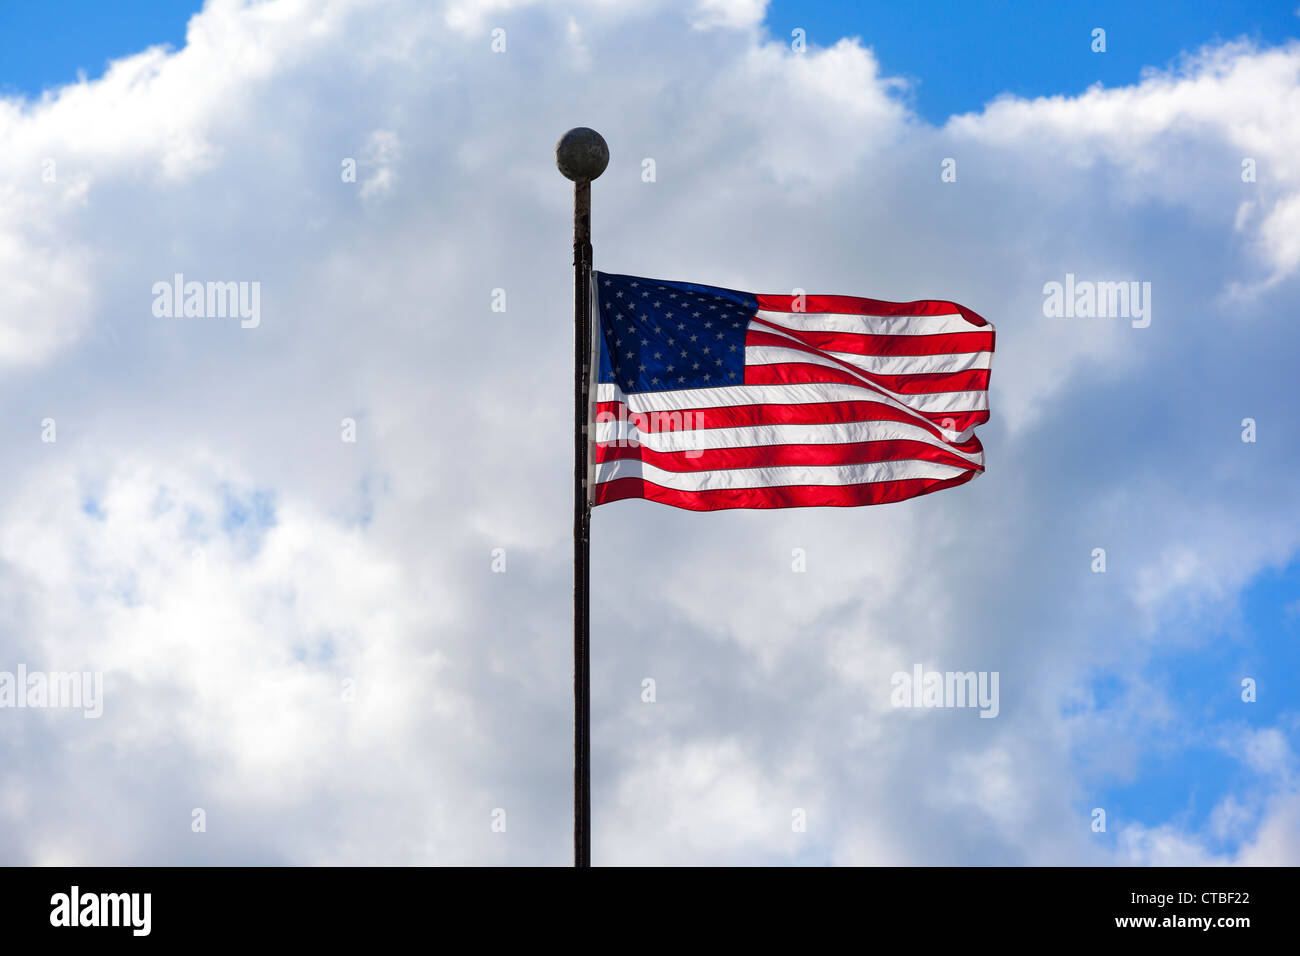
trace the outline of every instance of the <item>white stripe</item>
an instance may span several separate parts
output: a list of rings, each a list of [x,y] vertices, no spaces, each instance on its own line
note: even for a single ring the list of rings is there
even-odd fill
[[[798,313],[761,310],[756,313],[757,318],[786,328],[801,331],[821,331],[887,335],[927,335],[994,330],[991,325],[979,326],[959,314],[912,316],[877,316],[837,313]]]
[[[914,460],[831,466],[785,466],[745,469],[725,469],[697,472],[671,472],[635,459],[622,459],[597,465],[596,482],[602,483],[628,477],[641,478],[662,486],[682,491],[775,487],[794,485],[840,486],[911,479],[946,479],[962,475],[971,470],[938,463]]]
[[[840,368],[835,362],[817,362],[816,355],[825,356],[853,366],[866,372],[882,374],[935,374],[990,368],[992,352],[953,353],[913,356],[879,356],[818,350],[814,352],[769,345],[748,345],[746,349],[746,365],[780,364],[793,361],[806,361]]]
[[[982,467],[984,454],[963,452],[951,447],[921,427],[893,421],[809,424],[783,424],[661,431],[639,430],[633,420],[616,420],[596,422],[595,433],[597,444],[634,441],[655,452],[680,452],[706,449],[741,448],[775,445],[822,445],[897,440],[914,440],[942,449]]]
[[[743,406],[763,404],[815,404],[848,401],[870,401],[901,410],[924,421],[917,411],[884,394],[857,386],[843,383],[812,383],[724,386],[714,388],[684,389],[626,394],[613,383],[599,383],[597,387],[597,402],[625,402],[631,412],[677,411],[682,412],[702,408]],[[968,408],[954,407],[938,409],[944,411],[982,410],[987,408],[987,393],[983,391],[943,393],[959,405],[963,399]],[[973,427],[964,431],[939,428],[947,440],[960,442],[967,440],[973,431]]]
[[[882,356],[826,351],[823,353],[871,373],[884,374],[938,374],[991,368],[992,352],[949,353],[911,356]]]

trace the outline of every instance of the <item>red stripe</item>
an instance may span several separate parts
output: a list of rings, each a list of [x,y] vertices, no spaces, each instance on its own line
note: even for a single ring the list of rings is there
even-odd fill
[[[903,303],[840,295],[809,295],[803,297],[802,308],[795,309],[795,297],[790,295],[760,295],[756,295],[759,310],[790,312],[855,314],[883,316],[925,316],[958,314],[977,327],[990,324],[982,316],[970,309],[946,300],[920,300]]]
[[[862,355],[891,356],[911,356],[968,353],[994,351],[995,335],[993,330],[956,333],[897,335],[790,329],[756,318],[750,321],[795,337],[807,345],[821,350]]]
[[[869,389],[874,385],[900,394],[925,394],[955,391],[982,391],[987,389],[988,370],[983,370],[946,374],[942,376],[886,376],[802,362],[786,362],[778,364],[748,365],[745,369],[745,385],[834,383],[847,384]],[[937,388],[930,384],[941,378],[953,380],[943,384],[956,385],[959,376],[972,376],[975,371],[981,373],[983,378],[967,378],[960,381],[983,382],[965,387]],[[939,420],[929,413],[921,413],[934,420]]]
[[[817,365],[786,363],[781,365],[747,366],[745,372],[746,384],[761,385],[814,384],[820,382],[846,383],[870,389],[869,385],[860,379],[839,370]],[[988,421],[988,409],[933,412],[918,411],[917,414],[930,421],[953,430],[962,431],[971,426]]]
[[[597,443],[594,460],[598,463],[620,460],[639,460],[668,471],[687,472],[802,465],[817,466],[852,465],[876,462],[914,460],[931,461],[966,469],[983,470],[978,466],[942,448],[912,439],[892,439],[887,440],[833,444],[788,444],[735,447],[668,452],[652,450],[644,445]]]
[[[641,478],[622,478],[595,485],[594,495],[595,505],[631,498],[640,498],[692,511],[709,511],[740,508],[755,509],[802,507],[850,507],[894,502],[956,486],[971,480],[979,472],[969,472],[949,479],[916,479],[838,486],[804,485],[742,489],[723,489],[693,492],[670,489]]]
[[[942,438],[938,427],[907,412],[879,401],[862,400],[795,404],[757,404],[691,409],[693,426],[700,429],[789,424],[832,424],[871,421],[898,421],[924,428],[937,437]],[[643,430],[664,431],[683,430],[684,416],[656,418],[646,422]],[[598,402],[596,408],[598,417],[604,415],[604,421],[617,420],[627,407],[623,402]],[[952,448],[971,453],[983,451],[978,437],[973,436],[964,443],[948,443]],[[650,418],[646,413],[625,413],[627,419]],[[940,426],[944,418],[957,418],[951,412],[933,418]],[[984,416],[979,421],[987,420],[987,412],[959,414]],[[952,425],[953,430],[964,430],[965,425]]]
[[[989,384],[990,371],[986,369],[973,369],[948,373],[922,373],[902,375],[862,372],[881,386],[897,394],[929,394],[953,391],[987,391]]]
[[[924,412],[919,412],[922,416],[946,429],[960,432],[972,427],[985,423],[989,420],[989,413],[987,409],[976,411]],[[965,443],[953,446],[966,450],[970,450]],[[972,438],[971,441],[978,442],[978,438]]]

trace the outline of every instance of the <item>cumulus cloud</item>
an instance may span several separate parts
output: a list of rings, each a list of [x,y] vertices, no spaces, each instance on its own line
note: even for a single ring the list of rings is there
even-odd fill
[[[569,841],[569,206],[550,151],[566,127],[591,124],[611,142],[612,165],[593,188],[597,267],[777,293],[788,289],[963,301],[999,326],[986,476],[958,490],[876,509],[694,515],[633,501],[597,510],[593,538],[595,862],[1055,863],[1300,860],[1292,778],[1280,776],[1293,727],[1230,738],[1267,800],[1224,795],[1212,820],[1124,819],[1093,834],[1089,814],[1108,785],[1137,777],[1163,729],[1201,713],[1148,680],[1170,648],[1206,647],[1253,577],[1297,553],[1296,424],[1282,411],[1296,346],[1294,212],[1300,189],[1300,47],[1214,46],[1126,88],[1037,100],[1004,99],[935,128],[913,115],[870,49],[850,39],[800,53],[762,33],[763,3],[366,3],[354,0],[209,1],[179,51],[148,50],[35,101],[0,99],[0,357],[5,465],[0,476],[0,663],[104,672],[105,715],[0,711],[0,857],[10,862],[565,862]],[[923,667],[1001,672],[1000,715],[891,708],[891,673]],[[1153,282],[1153,323],[1043,317],[1042,286],[1065,275]],[[259,281],[262,323],[153,316],[150,288],[180,272],[193,281]],[[1238,421],[1250,414],[1267,440],[1240,442]],[[1093,548],[1108,550],[1107,574],[1089,570]],[[1242,182],[1242,158],[1257,159],[1258,181]],[[956,160],[957,182],[940,181],[943,159]]]
[[[756,26],[761,22],[766,11],[767,0],[698,0],[695,9],[693,24],[698,28],[720,27],[733,28],[748,28]]]

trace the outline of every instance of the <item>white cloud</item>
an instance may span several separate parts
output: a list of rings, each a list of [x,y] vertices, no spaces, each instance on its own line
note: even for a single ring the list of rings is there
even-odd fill
[[[1122,173],[1130,201],[1156,199],[1186,205],[1199,214],[1220,221],[1227,213],[1220,197],[1246,195],[1259,202],[1264,212],[1257,236],[1257,253],[1275,282],[1294,273],[1300,262],[1294,219],[1300,195],[1300,166],[1293,161],[1300,143],[1300,44],[1262,51],[1242,42],[1207,48],[1186,58],[1176,72],[1148,71],[1139,85],[1114,89],[1095,87],[1079,97],[1056,96],[1029,100],[1007,97],[994,102],[983,112],[954,117],[948,125],[955,137],[997,146],[1000,152],[1021,152],[1040,164],[1048,160],[1063,170],[1107,163]],[[1255,159],[1259,175],[1256,183],[1243,183],[1241,161]]]
[[[595,125],[611,141],[612,165],[593,190],[598,265],[769,292],[798,287],[898,299],[952,297],[999,325],[987,476],[956,491],[880,509],[693,515],[631,502],[595,515],[596,860],[606,862],[1064,862],[1297,859],[1297,822],[1276,733],[1256,733],[1246,751],[1272,802],[1225,797],[1205,833],[1176,820],[1090,833],[1097,791],[1133,777],[1186,705],[1143,673],[1168,648],[1196,646],[1259,570],[1286,561],[1300,545],[1285,386],[1297,340],[1289,220],[1299,188],[1300,48],[1216,47],[1131,87],[1056,99],[1001,101],[935,129],[911,114],[870,50],[851,40],[799,54],[761,35],[762,4],[539,4],[209,3],[178,53],[150,50],[35,102],[0,101],[0,133],[10,148],[0,175],[0,448],[0,660],[105,670],[109,696],[101,722],[28,712],[0,740],[0,858],[35,862],[562,862],[568,849],[569,188],[552,167],[552,144],[569,125]],[[1001,672],[1001,715],[902,714],[888,707],[889,674],[914,664]],[[1065,274],[1154,281],[1157,309],[1151,328],[1042,318],[1041,285]],[[150,287],[180,271],[197,280],[260,280],[262,325],[152,317]],[[1241,444],[1235,423],[1260,415],[1260,444]],[[1250,290],[1247,310],[1216,298],[1235,283]],[[1241,156],[1259,158],[1260,182],[1239,182]],[[492,53],[486,30],[508,27],[508,52]],[[1106,576],[1087,569],[1096,545],[1110,550]],[[190,811],[209,809],[209,833],[190,833]],[[1123,688],[1111,701],[1092,691],[1099,674]],[[958,182],[940,183],[940,160],[958,158]],[[343,158],[359,158],[359,183],[340,181]],[[659,682],[655,705],[638,699],[646,675]],[[809,810],[808,833],[790,830],[793,808]],[[642,158],[657,160],[657,182],[640,182]],[[55,188],[40,179],[44,157],[57,161]],[[342,418],[357,421],[357,443],[340,441]],[[505,835],[488,828],[496,807],[509,813]],[[58,442],[39,440],[45,417],[57,420]],[[508,573],[490,571],[496,547],[507,549]],[[1241,842],[1235,854],[1217,849],[1215,831]],[[507,290],[507,312],[490,311],[494,288]],[[808,572],[790,571],[794,547],[806,551]]]
[[[766,12],[767,0],[697,0],[693,16],[693,24],[700,28],[718,27],[733,28],[752,28],[761,23]]]
[[[391,130],[374,130],[368,138],[363,153],[362,165],[367,174],[360,181],[360,195],[363,200],[370,200],[389,193],[393,190],[397,174],[395,168],[401,157],[400,137]]]

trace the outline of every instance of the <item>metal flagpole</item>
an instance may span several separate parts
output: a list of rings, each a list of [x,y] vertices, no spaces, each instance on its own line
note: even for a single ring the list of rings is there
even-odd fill
[[[574,787],[574,867],[590,867],[590,684],[589,625],[590,499],[588,485],[591,360],[593,338],[591,304],[592,245],[590,239],[590,183],[604,172],[609,160],[608,146],[598,132],[581,126],[565,133],[556,146],[556,162],[561,174],[574,182],[575,351],[574,356]]]

